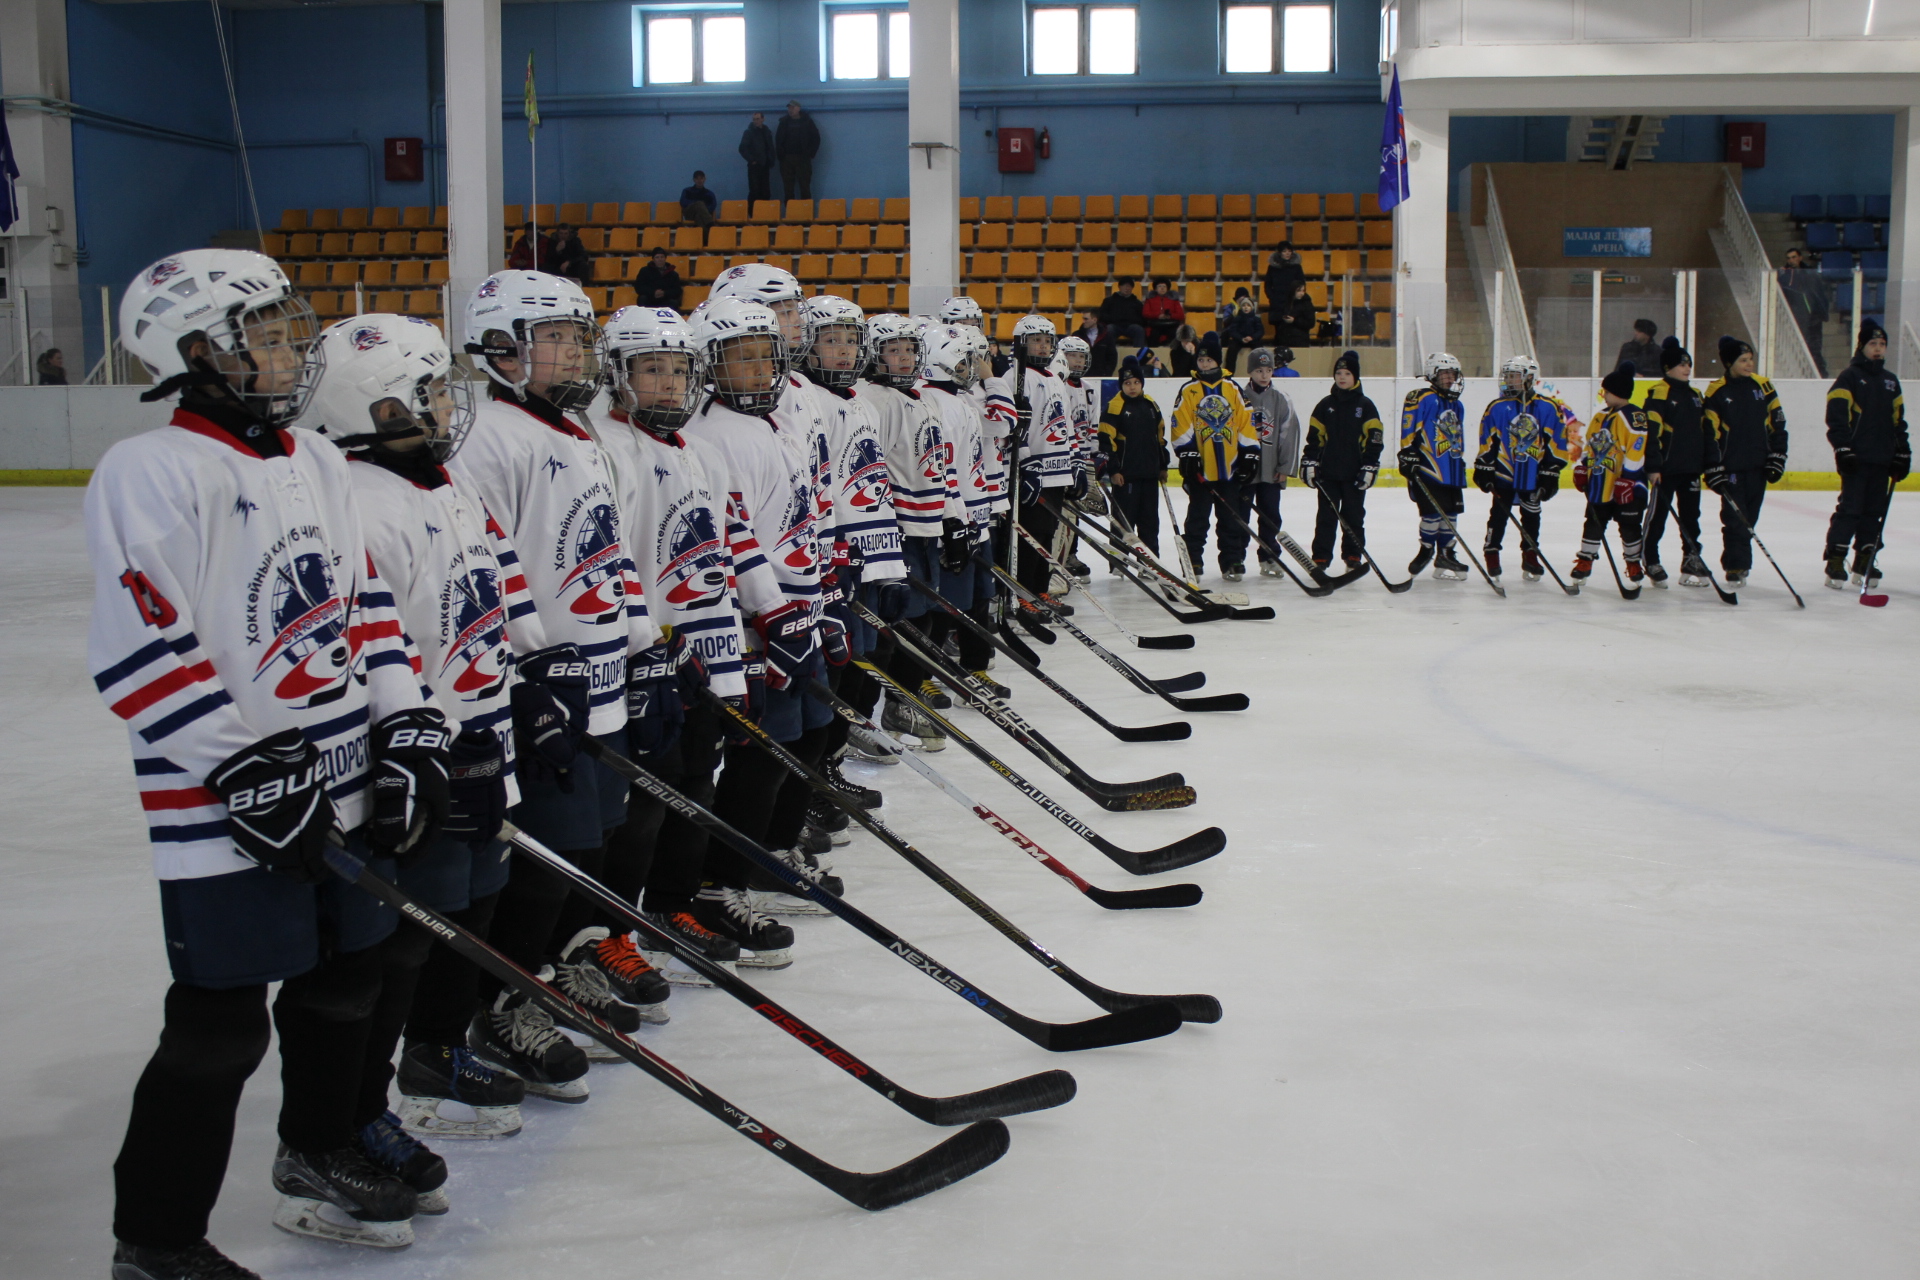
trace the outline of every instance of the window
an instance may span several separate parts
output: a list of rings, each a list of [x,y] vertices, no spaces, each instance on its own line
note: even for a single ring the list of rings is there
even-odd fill
[[[1134,75],[1138,69],[1137,10],[1132,6],[1079,5],[1075,6],[1034,6],[1030,11],[1030,65],[1032,75]]]
[[[737,5],[723,5],[636,5],[634,9],[634,86],[742,82],[746,79],[745,20]]]
[[[829,11],[829,76],[839,80],[901,79],[908,77],[910,61],[909,16],[905,9],[849,10],[836,8]]]
[[[1286,72],[1326,72],[1332,70],[1332,6],[1323,4],[1250,4],[1228,3],[1222,6],[1221,67],[1228,74],[1272,74],[1276,69]]]

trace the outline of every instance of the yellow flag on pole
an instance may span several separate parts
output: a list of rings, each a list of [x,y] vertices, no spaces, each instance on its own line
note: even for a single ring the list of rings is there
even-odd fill
[[[527,64],[524,98],[524,115],[528,122],[528,134],[530,143],[534,138],[534,131],[540,123],[540,118],[536,94],[534,60],[534,51],[530,49]]]

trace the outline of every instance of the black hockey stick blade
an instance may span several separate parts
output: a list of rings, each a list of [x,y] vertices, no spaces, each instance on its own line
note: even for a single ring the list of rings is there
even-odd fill
[[[1205,686],[1207,678],[1204,672],[1193,672],[1185,675],[1163,679],[1150,679],[1149,682],[1164,693],[1182,693]]]
[[[1063,1105],[1077,1095],[1077,1082],[1070,1073],[1059,1069],[1052,1069],[966,1094],[927,1098],[922,1119],[939,1126],[952,1126],[1049,1109]]]
[[[1147,726],[1135,727],[1112,725],[1108,730],[1119,740],[1129,742],[1166,741],[1185,740],[1191,736],[1192,726],[1183,720]]]
[[[1022,609],[1012,615],[1030,635],[1041,643],[1051,645],[1057,641],[1057,636]]]
[[[1179,1011],[1183,1022],[1212,1023],[1220,1021],[1223,1013],[1220,1001],[1211,995],[1199,994],[1148,996],[1106,991],[1086,991],[1082,989],[1096,1004],[1117,1009],[1145,1007],[1162,1002],[1170,1004]]]
[[[1037,666],[1040,658],[1018,636],[1012,629],[1002,622],[996,629],[1005,644],[1025,660]]]
[[[1010,1147],[1010,1132],[1002,1120],[992,1119],[978,1122],[923,1153],[891,1169],[874,1173],[843,1172],[828,1185],[858,1207],[877,1212],[921,1197],[945,1187],[998,1160]]]
[[[1179,908],[1197,905],[1204,896],[1200,886],[1188,883],[1117,891],[1091,886],[1084,892],[1102,907],[1113,910]]]
[[[1053,1052],[1074,1052],[1131,1043],[1165,1036],[1177,1031],[1185,1020],[1177,1006],[1164,998],[1151,998],[1149,1003],[1112,1012],[1082,1022],[1063,1024],[1042,1024],[1047,1029],[1041,1046]]]
[[[1223,829],[1216,826],[1207,828],[1158,849],[1137,852],[1121,848],[1096,835],[1090,842],[1102,853],[1121,867],[1136,875],[1156,874],[1185,867],[1214,857],[1226,848],[1227,838]]]
[[[1111,812],[1148,811],[1189,807],[1197,801],[1197,792],[1190,786],[1182,786],[1114,794],[1089,792],[1084,786],[1080,789],[1103,808]]]
[[[1180,710],[1191,712],[1241,711],[1250,708],[1250,698],[1241,692],[1190,698],[1169,694],[1163,696]]]
[[[1310,575],[1317,584],[1326,588],[1330,593],[1365,577],[1369,571],[1365,564],[1357,568],[1338,575],[1332,575],[1317,567],[1312,570]]]
[[[1155,650],[1171,650],[1193,648],[1195,641],[1192,635],[1184,633],[1164,636],[1130,636],[1136,647]]]
[[[1270,620],[1276,617],[1276,611],[1270,606],[1256,606],[1252,607],[1230,607],[1228,616],[1235,620]]]

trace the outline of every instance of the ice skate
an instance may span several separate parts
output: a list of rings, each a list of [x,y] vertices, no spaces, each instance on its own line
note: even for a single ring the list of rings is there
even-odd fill
[[[1730,569],[1725,571],[1727,590],[1736,590],[1747,585],[1751,573],[1747,570],[1736,570]]]
[[[1005,699],[1011,696],[1011,689],[995,680],[991,679],[984,670],[970,673],[976,681],[985,687],[995,698]]]
[[[850,727],[846,746],[847,752],[865,763],[881,766],[894,766],[898,764],[898,760],[893,752],[879,744],[870,731],[862,727]]]
[[[802,839],[815,835],[826,842],[826,847],[815,852],[824,852],[834,847],[843,847],[851,842],[850,828],[851,821],[846,812],[825,794],[816,793],[809,799]],[[820,771],[825,775],[825,768]]]
[[[1435,558],[1433,575],[1436,580],[1458,581],[1467,578],[1467,565],[1456,557],[1452,545],[1440,548]]]
[[[1545,574],[1545,568],[1535,550],[1527,549],[1522,551],[1522,562],[1523,580],[1529,582],[1538,582]]]
[[[832,834],[808,821],[804,822],[796,846],[809,855],[823,856],[829,853],[833,845]]]
[[[619,999],[604,974],[592,961],[588,953],[592,941],[582,942],[578,934],[570,942],[566,957],[553,967],[553,984],[576,1004],[622,1034],[630,1036],[637,1033],[643,1019],[639,1009]],[[620,1056],[588,1032],[585,1022],[555,1020],[563,1033],[584,1051],[589,1062],[607,1062],[620,1060]],[[657,1021],[665,1021],[666,1009],[660,1005]]]
[[[1080,585],[1090,585],[1091,577],[1091,568],[1076,556],[1071,556],[1068,560],[1066,566],[1069,572]]]
[[[376,1167],[401,1179],[415,1192],[415,1213],[439,1216],[449,1211],[450,1203],[444,1188],[448,1173],[446,1161],[405,1131],[395,1113],[389,1111],[361,1128],[359,1135],[361,1150]]]
[[[693,914],[705,927],[737,944],[739,948],[738,966],[746,968],[783,969],[792,965],[793,931],[756,907],[753,895],[749,891],[708,885],[701,890],[693,905]]]
[[[1435,556],[1435,548],[1430,544],[1422,543],[1416,555],[1408,564],[1407,569],[1409,577],[1416,577],[1424,571]]]
[[[1837,590],[1846,590],[1849,584],[1849,577],[1844,549],[1837,551],[1830,551],[1826,558],[1824,581],[1827,587]]]
[[[936,710],[950,709],[952,705],[951,699],[933,679],[926,679],[921,682],[916,692],[921,701]]]
[[[1698,554],[1690,553],[1683,558],[1680,581],[1682,587],[1704,588],[1709,585],[1710,577],[1709,571],[1703,560]]]
[[[1849,581],[1853,587],[1871,590],[1878,587],[1881,580],[1875,557],[1868,550],[1856,549],[1852,570]]]
[[[915,749],[930,753],[946,749],[946,740],[943,730],[911,704],[900,698],[888,694],[882,715],[881,728],[891,736],[908,735],[916,744]]]
[[[397,1114],[403,1127],[410,1132],[435,1139],[488,1139],[516,1135],[522,1128],[521,1104],[526,1092],[523,1080],[509,1072],[484,1063],[467,1048],[418,1043],[407,1045],[400,1058],[396,1080],[401,1096]]]
[[[680,909],[669,912],[643,912],[643,918],[716,965],[731,966],[738,961],[740,953],[738,944],[703,926],[690,910]],[[642,953],[671,985],[710,988],[713,982],[690,967],[674,951],[656,949],[650,945],[642,946]]]
[[[1259,570],[1260,576],[1265,577],[1277,578],[1282,576],[1281,566],[1273,560],[1262,558],[1259,562]]]
[[[864,809],[880,809],[884,798],[880,791],[857,784],[844,776],[838,758],[825,761],[820,771],[836,790]],[[843,828],[848,816],[836,806],[832,806],[841,819]],[[821,824],[831,830],[836,829],[829,824]],[[984,680],[984,672],[979,674]]]
[[[1638,561],[1628,560],[1626,567],[1626,576],[1629,583],[1636,587],[1643,585],[1646,575],[1643,566]]]
[[[1570,587],[1576,594],[1581,590],[1592,573],[1594,562],[1590,556],[1580,555],[1575,558],[1570,574]],[[1528,581],[1538,580],[1540,574],[1529,573],[1525,575]]]
[[[594,926],[582,930],[568,943],[567,954],[593,964],[599,970],[618,999],[638,1009],[643,1020],[650,1023],[664,1023],[669,1019],[665,1004],[670,992],[669,984],[642,955],[630,934],[613,935],[606,928]]]
[[[405,1248],[414,1242],[411,1219],[415,1211],[416,1193],[401,1178],[378,1167],[356,1147],[311,1154],[291,1151],[284,1143],[279,1146],[272,1168],[272,1183],[282,1198],[273,1215],[273,1225],[288,1233],[379,1248]]]
[[[1222,576],[1226,581],[1236,583],[1242,581],[1245,575],[1245,568],[1243,564],[1236,563],[1222,566]]]
[[[749,887],[755,895],[753,903],[759,910],[771,915],[790,916],[823,916],[831,914],[827,909],[811,899],[791,892],[787,885],[777,877],[756,868],[750,875]],[[798,876],[825,889],[834,896],[841,896],[844,888],[843,881],[830,873],[830,868],[821,865],[815,857],[797,849],[775,851],[777,856]]]
[[[1648,561],[1645,565],[1645,572],[1649,581],[1658,589],[1669,589],[1669,576],[1659,561]]]
[[[1489,548],[1484,550],[1484,560],[1486,569],[1489,576],[1497,581],[1501,577],[1502,571],[1500,550]]]
[[[263,1280],[257,1273],[237,1264],[204,1239],[186,1248],[177,1250],[153,1249],[116,1242],[110,1280]]]
[[[510,987],[501,991],[490,1008],[479,1011],[469,1031],[469,1044],[476,1054],[491,1064],[506,1068],[521,1078],[528,1093],[557,1102],[576,1104],[587,1100],[588,1088],[584,1077],[588,1069],[587,1055],[556,1028],[550,1014]],[[543,967],[537,976],[550,983],[556,979],[552,967]]]

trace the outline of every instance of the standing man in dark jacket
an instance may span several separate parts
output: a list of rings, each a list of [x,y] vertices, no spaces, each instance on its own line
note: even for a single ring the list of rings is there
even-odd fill
[[[1306,283],[1303,266],[1290,242],[1282,242],[1273,252],[1264,275],[1264,288],[1270,318],[1277,331],[1286,327],[1286,318],[1291,316],[1297,287]],[[1311,322],[1307,327],[1311,331]]]
[[[738,150],[747,167],[748,177],[748,198],[750,202],[771,199],[771,175],[776,159],[774,134],[765,124],[764,113],[755,112],[741,138]]]
[[[1888,334],[1875,320],[1864,320],[1853,360],[1829,389],[1826,410],[1827,434],[1841,479],[1841,493],[1829,528],[1826,550],[1826,583],[1837,590],[1847,586],[1845,554],[1850,541],[1855,548],[1852,583],[1870,588],[1879,584],[1874,562],[1894,486],[1908,475],[1911,465],[1911,447],[1904,415],[1903,394],[1899,379],[1885,367]]]
[[[634,280],[634,286],[640,305],[657,308],[662,307],[680,309],[684,285],[664,249],[655,249],[648,264],[638,271]]]
[[[1671,334],[1662,345],[1663,380],[1649,390],[1643,404],[1648,426],[1644,467],[1651,505],[1644,546],[1645,573],[1657,588],[1666,589],[1668,575],[1660,562],[1659,544],[1670,510],[1674,513],[1682,544],[1681,586],[1705,587],[1710,579],[1701,552],[1701,477],[1707,463],[1703,397],[1690,384],[1694,361]]]
[[[1312,547],[1314,564],[1324,569],[1330,562],[1336,533],[1341,535],[1343,558],[1350,569],[1362,566],[1366,491],[1373,486],[1384,444],[1384,429],[1375,406],[1361,389],[1359,353],[1347,349],[1335,360],[1333,389],[1311,412],[1301,463],[1301,478],[1319,493],[1318,513]]]
[[[782,176],[785,199],[811,199],[812,164],[821,144],[819,131],[811,116],[804,112],[796,99],[786,104],[786,114],[779,123],[775,136],[774,150]]]
[[[1620,348],[1616,362],[1634,364],[1636,377],[1660,377],[1659,361],[1663,347],[1655,342],[1657,326],[1651,319],[1639,319],[1634,322],[1634,337]]]
[[[1117,343],[1123,339],[1138,347],[1146,344],[1144,302],[1134,294],[1135,282],[1132,278],[1122,277],[1117,281],[1115,292],[1108,295],[1099,307],[1098,316],[1104,338]]]
[[[1121,366],[1118,393],[1105,406],[1098,425],[1098,447],[1095,458],[1096,474],[1108,487],[1112,504],[1149,550],[1159,554],[1159,492],[1169,460],[1162,413],[1156,402],[1144,393],[1144,383],[1138,362],[1129,357]]]
[[[1757,359],[1751,345],[1731,336],[1721,336],[1718,346],[1724,377],[1710,386],[1705,398],[1704,424],[1707,436],[1707,468],[1702,481],[1722,496],[1723,564],[1730,590],[1746,584],[1752,565],[1751,526],[1757,524],[1767,485],[1784,476],[1788,442],[1787,426],[1778,395],[1768,379],[1757,376]]]
[[[1827,283],[1816,268],[1806,262],[1800,250],[1795,248],[1787,250],[1784,267],[1778,272],[1779,284],[1821,376],[1826,376],[1828,372],[1822,351],[1822,327],[1830,312],[1831,296]]]

